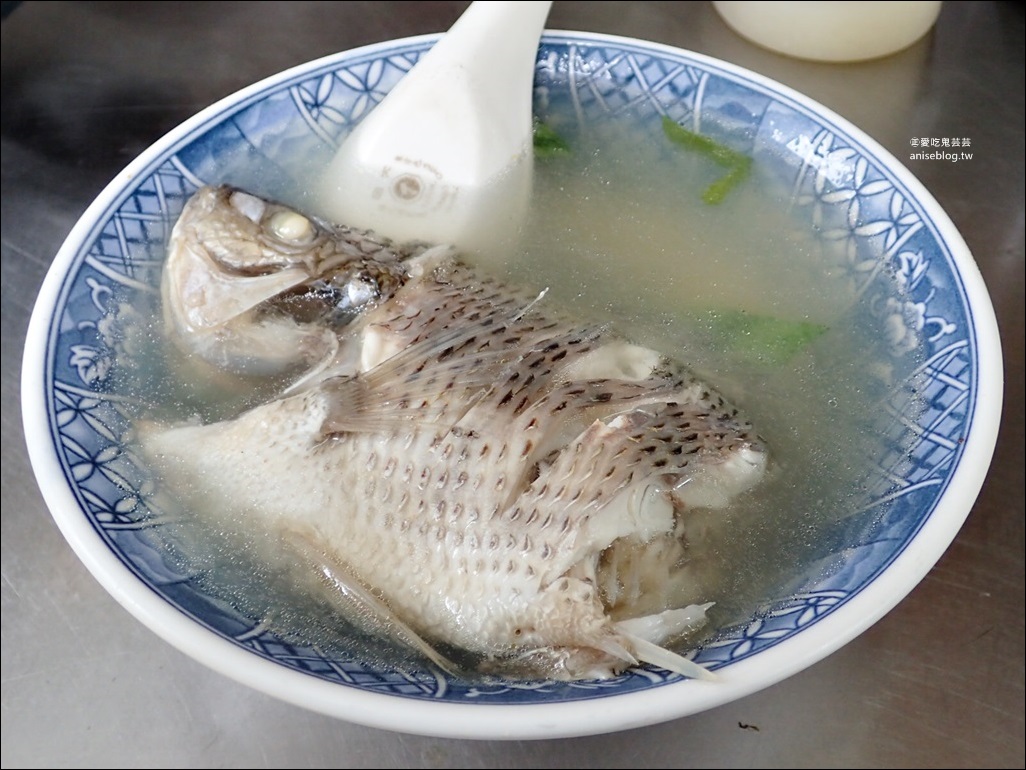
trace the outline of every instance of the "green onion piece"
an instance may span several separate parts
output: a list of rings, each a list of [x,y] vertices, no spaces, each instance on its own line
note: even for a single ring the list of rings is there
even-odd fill
[[[556,131],[535,117],[533,125],[533,143],[535,155],[539,157],[546,157],[570,153],[570,146]]]
[[[725,344],[729,351],[767,364],[778,365],[785,363],[828,330],[826,325],[805,321],[794,321],[740,311],[711,311],[703,319],[712,333]]]
[[[709,138],[685,129],[667,116],[663,116],[662,123],[664,133],[670,141],[686,149],[702,154],[728,170],[724,176],[717,180],[704,191],[702,198],[705,203],[714,205],[722,202],[728,193],[749,176],[752,162],[751,158]]]

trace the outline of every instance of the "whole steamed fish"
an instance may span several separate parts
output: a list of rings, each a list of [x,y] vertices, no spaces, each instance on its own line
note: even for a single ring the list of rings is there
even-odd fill
[[[209,186],[191,198],[174,229],[161,285],[168,333],[184,351],[216,367],[237,372],[299,372],[297,382],[281,395],[226,422],[140,428],[144,451],[182,501],[229,522],[278,535],[324,586],[346,618],[413,647],[444,668],[454,667],[442,650],[463,649],[486,670],[559,679],[608,677],[642,661],[695,677],[707,672],[665,646],[704,622],[705,604],[680,605],[687,592],[688,524],[693,508],[722,508],[765,475],[766,450],[749,423],[713,391],[661,354],[619,338],[604,326],[584,324],[545,309],[544,296],[513,289],[482,275],[444,247],[397,246],[366,233],[328,225],[238,189]]]

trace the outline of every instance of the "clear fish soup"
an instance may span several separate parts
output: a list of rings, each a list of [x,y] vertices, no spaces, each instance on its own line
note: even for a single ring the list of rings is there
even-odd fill
[[[888,349],[880,298],[857,290],[851,253],[829,237],[829,222],[819,221],[803,191],[788,188],[775,168],[791,160],[754,151],[750,173],[715,203],[704,202],[702,193],[724,176],[724,169],[706,155],[676,145],[647,122],[642,128],[629,113],[583,129],[555,102],[542,111],[541,118],[566,142],[567,150],[537,159],[532,209],[516,243],[504,243],[470,258],[510,283],[548,290],[545,301],[591,320],[610,324],[630,339],[680,360],[743,409],[769,447],[772,471],[762,484],[722,511],[696,511],[690,533],[692,584],[684,601],[714,602],[705,631],[679,642],[685,650],[784,594],[796,573],[831,569],[844,530],[872,528],[874,512],[866,504],[881,482],[872,462],[892,420],[882,406],[915,397],[906,384],[919,363],[910,352],[896,357]],[[407,651],[356,630],[316,596],[314,577],[281,560],[274,534],[248,530],[242,521],[230,535],[195,511],[174,509],[175,490],[167,490],[168,524],[162,531],[184,572],[279,638],[387,666],[418,664]],[[147,351],[138,370],[119,373],[122,391],[140,407],[136,419],[221,420],[273,396],[295,373],[269,379],[240,377],[192,367],[163,342],[159,323],[145,322],[132,333],[137,348]],[[311,203],[300,185],[266,177],[250,188],[304,209]],[[707,117],[702,132],[741,152],[752,148]]]

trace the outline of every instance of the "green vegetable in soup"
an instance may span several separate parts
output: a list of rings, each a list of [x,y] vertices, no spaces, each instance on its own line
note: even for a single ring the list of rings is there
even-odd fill
[[[829,329],[826,325],[805,321],[794,321],[740,311],[711,311],[702,317],[704,324],[715,337],[723,341],[727,350],[753,361],[773,365],[782,365]]]
[[[709,158],[719,165],[728,168],[726,175],[715,181],[704,191],[702,198],[705,203],[714,205],[722,202],[728,193],[749,175],[752,161],[750,157],[736,151],[709,138],[686,129],[664,115],[662,122],[664,133],[670,141],[689,150],[697,152]]]
[[[570,152],[570,147],[567,141],[560,136],[553,128],[535,117],[533,132],[533,143],[535,155],[539,157],[546,157],[565,154]]]

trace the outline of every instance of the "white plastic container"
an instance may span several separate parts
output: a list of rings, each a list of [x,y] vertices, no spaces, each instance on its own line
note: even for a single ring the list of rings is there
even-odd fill
[[[928,32],[936,21],[942,5],[941,1],[871,1],[776,2],[763,1],[717,1],[712,4],[727,24],[739,34],[758,45],[797,58],[833,62],[846,62],[872,59],[889,55],[910,46]]]

